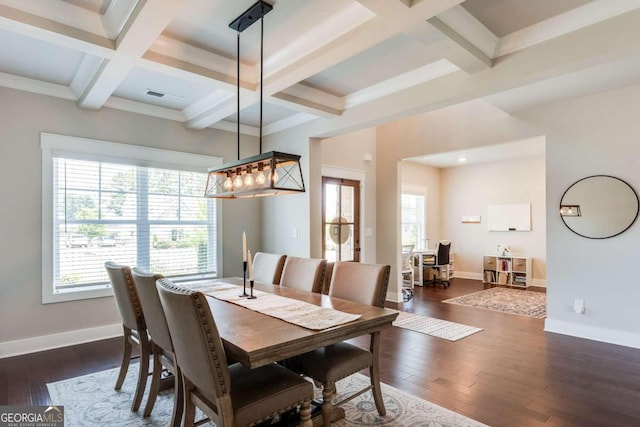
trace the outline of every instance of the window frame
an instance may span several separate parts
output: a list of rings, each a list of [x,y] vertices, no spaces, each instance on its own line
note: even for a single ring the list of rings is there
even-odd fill
[[[411,223],[406,223],[402,221],[402,213],[403,209],[402,196],[409,196],[422,199],[422,206],[418,207],[417,218],[418,216],[417,227],[417,234],[416,238],[417,240],[415,244],[414,250],[423,249],[421,241],[427,240],[426,233],[427,226],[426,215],[426,206],[427,200],[426,195],[418,192],[405,190],[401,192],[400,199],[400,214],[401,244],[405,246],[405,242],[402,241],[403,233],[403,226],[406,224],[413,224]]]
[[[42,157],[42,304],[114,296],[110,285],[94,286],[61,292],[54,292],[54,228],[55,222],[53,200],[54,169],[53,164],[54,157],[61,157],[82,160],[105,162],[146,167],[205,173],[208,168],[222,164],[223,158],[133,145],[41,132],[40,137]],[[221,274],[222,262],[222,205],[219,200],[215,200],[216,220],[216,264],[218,268],[218,274]]]

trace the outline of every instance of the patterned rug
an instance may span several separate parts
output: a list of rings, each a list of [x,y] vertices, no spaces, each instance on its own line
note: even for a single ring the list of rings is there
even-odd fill
[[[455,341],[484,330],[482,328],[478,328],[444,320],[437,319],[406,312],[400,312],[392,326],[403,328],[444,339],[451,341]]]
[[[501,312],[538,318],[546,318],[546,293],[499,287],[493,288],[443,301],[443,302],[461,305]]]
[[[88,426],[125,426],[129,427],[148,426],[165,426],[169,424],[173,402],[173,389],[163,391],[158,397],[151,416],[145,419],[141,416],[146,400],[146,394],[138,414],[131,412],[130,407],[135,387],[138,364],[131,364],[123,388],[118,392],[113,389],[118,370],[113,369],[57,382],[47,384],[52,403],[58,405],[64,405],[65,427]],[[371,392],[367,392],[343,405],[346,413],[346,418],[332,425],[336,427],[357,426],[388,426],[477,427],[486,425],[459,414],[386,385],[382,383],[382,391],[387,414],[384,418],[377,413]],[[337,383],[338,399],[362,388],[369,383],[369,378],[361,374],[355,374]],[[203,419],[202,413],[197,413],[196,420]],[[212,422],[205,426],[215,426]]]

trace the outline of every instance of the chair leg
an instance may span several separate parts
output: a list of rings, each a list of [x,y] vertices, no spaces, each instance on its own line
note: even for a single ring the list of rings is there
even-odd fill
[[[299,411],[300,419],[300,427],[312,427],[313,424],[311,420],[311,404],[309,399],[306,399],[301,406]]]
[[[131,331],[130,329],[123,325],[124,332],[123,345],[123,356],[122,360],[119,374],[116,382],[115,389],[116,391],[120,390],[123,384],[130,362],[132,350],[132,345],[130,341]]]
[[[195,405],[191,398],[191,385],[187,378],[183,378],[184,407],[183,422],[182,426],[187,427],[193,427],[195,420]]]
[[[153,409],[156,399],[160,389],[161,377],[162,370],[161,357],[162,350],[158,346],[153,343],[151,343],[153,350],[153,373],[149,393],[143,414],[144,417],[149,417]]]
[[[178,366],[176,366],[176,371],[174,374],[175,379],[174,392],[174,405],[172,414],[171,427],[178,427],[181,425],[183,412],[184,412],[184,393],[182,375],[180,370]]]
[[[331,427],[331,422],[333,410],[332,400],[335,392],[335,383],[330,385],[325,385],[322,392],[323,396],[323,403],[321,409],[323,420],[323,427]]]
[[[383,398],[381,391],[379,371],[378,366],[378,358],[380,342],[380,332],[372,333],[371,339],[370,350],[373,356],[372,360],[372,364],[369,369],[373,395],[375,404],[378,412],[380,416],[385,416],[386,414]]]
[[[131,409],[134,412],[139,409],[143,397],[149,371],[149,361],[150,353],[149,342],[146,331],[138,331],[140,346],[140,360],[138,380],[134,397]]]

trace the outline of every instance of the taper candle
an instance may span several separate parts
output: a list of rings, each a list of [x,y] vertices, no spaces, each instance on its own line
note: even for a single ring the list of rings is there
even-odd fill
[[[248,261],[249,279],[250,281],[254,280],[253,267],[253,263],[252,258],[251,251],[248,251]]]
[[[243,258],[243,262],[247,262],[247,248],[246,237],[246,233],[247,232],[243,231],[242,236],[242,246]]]

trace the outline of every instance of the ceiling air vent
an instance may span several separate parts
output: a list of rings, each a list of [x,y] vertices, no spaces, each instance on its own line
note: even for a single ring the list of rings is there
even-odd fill
[[[165,95],[166,94],[162,93],[156,91],[150,90],[148,89],[146,92],[147,95],[155,97],[160,98],[164,97]]]

